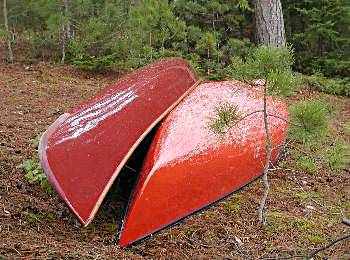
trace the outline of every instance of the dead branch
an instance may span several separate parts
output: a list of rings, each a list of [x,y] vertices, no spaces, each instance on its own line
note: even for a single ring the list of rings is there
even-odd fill
[[[347,239],[350,238],[350,234],[345,234],[347,235],[344,235],[332,241],[328,244],[316,250],[309,255],[308,258],[309,259],[313,258],[315,256],[321,252],[329,248],[335,244],[339,242]]]
[[[274,117],[283,121],[287,123],[291,123],[286,119],[277,115],[271,114],[267,114],[268,117]]]
[[[264,193],[259,206],[258,213],[259,222],[260,224],[264,224],[264,209],[269,192],[270,188],[269,182],[268,179],[268,175],[271,158],[272,150],[271,139],[269,129],[268,121],[267,104],[267,87],[265,82],[264,89],[264,110],[263,108],[264,114],[264,123],[266,135],[267,142],[266,149],[267,151],[265,164],[263,173]]]
[[[14,78],[12,79],[0,82],[0,84],[5,84],[15,81],[22,79],[23,78]]]
[[[279,259],[277,260],[294,259],[303,258],[304,260],[305,256],[306,255],[290,255],[292,256],[279,257],[281,256],[272,257],[258,258],[261,260],[274,260]]]
[[[349,219],[345,217],[342,219],[342,223],[348,226],[350,226],[350,219]]]

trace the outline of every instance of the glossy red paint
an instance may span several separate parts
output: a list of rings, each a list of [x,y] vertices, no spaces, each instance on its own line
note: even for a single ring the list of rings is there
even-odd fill
[[[247,88],[244,84],[237,81],[219,82],[201,84],[168,115],[158,131],[149,151],[121,230],[119,245],[126,246],[147,236],[171,224],[192,213],[197,211],[226,196],[255,179],[262,174],[266,153],[265,146],[266,142],[262,112],[253,114],[240,121],[223,135],[215,134],[208,126],[212,118],[216,118],[215,108],[221,104],[226,103],[237,106],[241,117],[253,112],[263,109],[263,97],[260,91]],[[287,122],[271,116],[268,119],[274,149],[272,158],[274,161],[278,153],[278,147],[284,142],[287,129]],[[286,119],[288,116],[285,104],[279,100],[268,97],[268,113]]]
[[[133,151],[151,129],[183,98],[193,89],[198,79],[187,62],[179,58],[168,58],[136,71],[105,90],[97,96],[78,106],[68,113],[61,116],[44,134],[41,139],[39,153],[44,170],[56,190],[82,224],[87,225],[93,218],[107,192],[123,166]]]

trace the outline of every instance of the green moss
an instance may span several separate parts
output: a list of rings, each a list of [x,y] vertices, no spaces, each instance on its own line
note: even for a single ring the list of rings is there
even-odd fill
[[[302,199],[315,198],[321,199],[324,198],[325,195],[321,192],[317,191],[311,191],[309,192],[298,192],[297,191],[296,196]]]
[[[194,233],[195,233],[200,229],[191,227],[187,230],[186,231],[186,235],[190,237],[192,237]]]
[[[274,244],[271,242],[267,242],[265,245],[265,250],[269,251],[273,251],[275,248]]]
[[[309,220],[308,220],[301,218],[300,219],[299,217],[294,219],[294,223],[293,223],[295,227],[296,227],[300,230],[307,231],[313,229],[315,227],[315,223]]]
[[[284,214],[285,213],[274,211],[270,211],[272,212],[267,212],[266,215],[268,217],[276,218],[289,217]]]
[[[91,223],[85,228],[88,232],[94,233],[96,231],[96,227],[95,224]]]
[[[46,212],[48,213],[43,214],[42,219],[47,220],[49,222],[51,222],[55,220],[56,218],[55,214],[50,212]]]
[[[235,193],[236,194],[231,195],[230,200],[232,200],[239,201],[243,199],[243,196],[239,194]]]
[[[307,234],[309,235],[305,235],[304,238],[306,240],[312,243],[316,244],[320,244],[322,243],[324,239],[318,234]]]
[[[37,96],[40,97],[47,97],[50,95],[48,93],[42,90],[38,90],[37,92]]]
[[[35,224],[40,223],[51,222],[55,220],[56,218],[55,214],[51,212],[47,212],[45,213],[40,213],[36,214],[32,213],[28,213],[24,215],[24,219],[30,224]]]
[[[350,122],[345,123],[343,124],[344,132],[346,135],[350,136]]]
[[[25,213],[24,219],[30,224],[36,224],[41,222],[39,218],[36,214],[31,213],[27,213],[26,215]]]
[[[269,233],[274,231],[275,229],[273,225],[266,225],[262,226],[261,230],[264,232]]]
[[[312,158],[308,156],[303,156],[298,160],[298,164],[301,169],[306,172],[312,174],[316,173],[317,169],[317,166],[313,158]]]
[[[271,211],[273,212],[268,212],[267,211],[266,216],[269,220],[270,217],[270,224],[262,227],[262,231],[265,232],[283,232],[291,229],[292,228],[300,232],[306,233],[311,231],[314,230],[317,225],[312,221],[303,218],[290,215],[287,213],[283,212]]]
[[[292,149],[288,150],[290,154],[290,155],[293,159],[298,160],[302,155],[302,154],[299,150],[295,149]]]
[[[222,206],[227,209],[232,213],[236,213],[235,212],[239,211],[240,207],[240,206],[236,204],[232,204],[226,203]]]

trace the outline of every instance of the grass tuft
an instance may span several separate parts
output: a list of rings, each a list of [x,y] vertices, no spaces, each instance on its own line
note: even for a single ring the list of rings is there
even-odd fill
[[[327,151],[327,155],[326,156],[328,160],[327,167],[331,170],[336,172],[340,172],[345,169],[346,169],[348,165],[350,162],[350,149],[349,145],[336,141]]]
[[[308,156],[303,156],[298,160],[298,164],[301,169],[307,173],[314,174],[315,174],[317,170],[317,166],[313,158],[312,158]]]

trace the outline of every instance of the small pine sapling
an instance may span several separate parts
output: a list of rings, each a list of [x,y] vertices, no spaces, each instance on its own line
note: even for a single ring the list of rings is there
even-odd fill
[[[289,132],[289,136],[290,138],[303,144],[311,145],[323,141],[326,135],[329,124],[327,106],[324,102],[317,100],[311,100],[307,101],[302,101],[295,104],[289,108],[291,120],[294,123],[290,125]]]
[[[239,112],[237,107],[226,103],[222,104],[218,105],[220,106],[215,107],[215,112],[216,116],[215,117],[210,119],[209,125],[209,129],[213,131],[216,134],[221,135],[225,133],[240,119]]]
[[[265,224],[264,213],[264,209],[270,188],[268,176],[271,159],[272,149],[273,149],[269,130],[268,117],[273,116],[279,118],[277,115],[272,115],[268,114],[267,97],[272,95],[279,96],[287,96],[292,94],[297,86],[296,82],[297,76],[296,78],[291,69],[294,59],[292,49],[289,47],[275,47],[262,45],[257,48],[244,60],[239,57],[232,57],[230,65],[227,70],[228,76],[244,81],[253,86],[255,85],[252,82],[257,79],[262,79],[263,97],[263,106],[264,126],[266,134],[266,157],[263,174],[264,189],[264,193],[260,203],[258,212],[259,224]],[[282,121],[286,119],[280,118]]]

